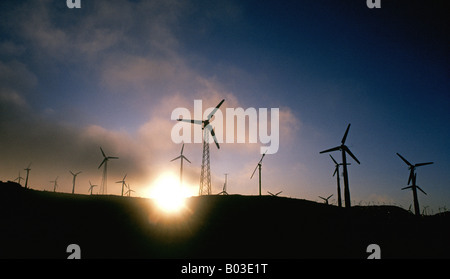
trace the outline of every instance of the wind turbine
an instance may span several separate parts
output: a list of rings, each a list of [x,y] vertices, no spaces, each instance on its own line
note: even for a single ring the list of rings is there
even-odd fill
[[[128,185],[130,184],[126,185],[128,189],[128,191],[124,194],[127,195],[127,193],[129,198],[131,196],[131,192],[135,192],[135,191],[131,189],[130,185]]]
[[[282,194],[282,191],[278,191],[280,192],[274,194],[269,191],[266,191],[272,196],[278,196],[281,192]]]
[[[183,177],[183,161],[184,159],[188,161],[190,163],[191,163],[183,154],[184,147],[184,143],[183,143],[181,151],[180,156],[177,157],[171,160],[171,162],[175,160],[180,159],[181,163],[180,172],[180,187],[182,187]]]
[[[56,192],[56,188],[58,187],[57,180],[59,176],[57,176],[54,181],[49,181],[52,183],[54,183],[54,188],[53,189],[54,191],[52,192]]]
[[[93,188],[99,185],[92,185],[90,181],[89,182],[90,186],[88,192],[90,192],[90,195],[92,195]]]
[[[418,189],[423,193],[426,195],[428,195],[417,185],[416,184],[416,173],[415,173],[412,179],[412,184],[413,185],[402,188],[402,190],[408,189],[411,188],[413,193],[413,197],[415,214],[416,216],[420,216],[420,209],[418,200],[417,189]]]
[[[223,99],[209,114],[206,120],[197,120],[181,119],[177,119],[177,121],[181,121],[195,124],[202,125],[203,135],[203,149],[202,162],[200,182],[199,195],[205,195],[203,194],[210,195],[211,193],[211,186],[210,163],[209,140],[209,134],[211,134],[218,149],[220,149],[214,130],[210,124],[211,119],[212,117],[225,100]]]
[[[260,160],[254,170],[250,178],[251,180],[252,178],[253,177],[255,173],[257,168],[259,168],[259,196],[261,196],[261,168],[263,159],[267,151],[266,149],[266,151],[262,156]]]
[[[402,156],[398,153],[396,153],[408,166],[409,171],[410,169],[410,174],[408,180],[408,186],[412,180],[412,185],[407,187],[402,188],[402,190],[406,189],[411,188],[413,192],[415,215],[420,216],[420,210],[417,193],[417,188],[421,191],[425,194],[426,194],[420,187],[416,185],[416,175],[415,171],[416,167],[432,164],[433,164],[433,162],[419,163],[414,165],[409,162]]]
[[[320,196],[318,197],[322,199],[326,202],[324,203],[328,205],[329,204],[328,200],[333,196],[333,194],[331,195],[326,198]]]
[[[342,207],[341,193],[340,184],[339,167],[339,166],[344,164],[340,163],[337,163],[337,162],[329,153],[330,158],[332,159],[335,164],[335,170],[333,174],[333,178],[337,173],[337,184],[338,202],[338,207]],[[350,165],[350,163],[347,163],[347,165]]]
[[[227,184],[227,179],[228,173],[225,173],[225,181],[222,192],[221,191],[218,195],[224,194],[222,195],[228,195],[227,190],[226,192]]]
[[[71,172],[73,171],[69,171],[73,176],[73,183],[72,194],[74,194],[75,185],[76,177],[77,175],[81,173],[81,171],[80,171],[76,173]]]
[[[107,164],[110,159],[119,159],[118,157],[106,156],[106,155],[100,146],[100,149],[104,159],[103,160],[99,166],[98,169],[103,165],[104,165],[102,181],[100,191],[101,194],[107,194]]]
[[[21,179],[25,179],[23,177],[22,178],[19,170],[19,174],[17,178],[15,179],[14,180],[14,181],[18,181],[19,185],[21,185],[20,181],[21,183]]]
[[[30,163],[26,169],[23,170],[26,170],[27,174],[26,173],[25,188],[28,188],[28,184],[29,172],[31,169],[30,170],[31,163],[30,161]]]
[[[121,196],[123,196],[123,192],[125,183],[125,179],[127,175],[126,173],[125,175],[121,181],[117,181],[116,183],[122,183],[122,187]]]
[[[422,163],[414,164],[414,165],[409,162],[402,156],[398,153],[396,153],[408,166],[409,171],[410,169],[410,174],[409,176],[407,185],[409,185],[414,176],[415,171],[416,167],[432,164],[434,163],[432,162]]]
[[[344,191],[345,207],[351,207],[350,193],[349,186],[347,167],[346,154],[347,153],[359,164],[360,164],[359,160],[355,157],[348,147],[345,144],[349,129],[351,124],[348,124],[348,126],[343,137],[341,141],[341,145],[336,147],[325,150],[320,152],[320,154],[335,151],[341,151],[342,155],[343,174],[344,178]]]

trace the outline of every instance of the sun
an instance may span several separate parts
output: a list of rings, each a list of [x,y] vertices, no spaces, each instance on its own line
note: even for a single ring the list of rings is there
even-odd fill
[[[178,212],[185,207],[185,201],[189,194],[186,187],[180,187],[180,182],[178,177],[171,173],[164,173],[158,177],[149,189],[149,197],[155,201],[159,208],[168,213]]]

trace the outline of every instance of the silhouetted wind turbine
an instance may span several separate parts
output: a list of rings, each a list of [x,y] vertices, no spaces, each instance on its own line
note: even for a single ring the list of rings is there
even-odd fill
[[[225,180],[222,192],[221,192],[217,195],[228,195],[227,190],[226,192],[227,186],[227,179],[228,173],[225,173]]]
[[[56,192],[56,188],[58,187],[57,180],[59,176],[57,176],[54,181],[49,181],[53,183],[54,183],[54,192]]]
[[[349,186],[347,167],[346,157],[346,153],[348,153],[359,165],[360,163],[350,150],[345,144],[346,139],[351,124],[348,124],[348,126],[343,137],[341,141],[341,145],[336,147],[325,150],[320,152],[321,154],[324,153],[335,151],[341,151],[342,155],[343,174],[344,176],[344,191],[345,207],[351,207],[350,193]]]
[[[412,180],[412,185],[407,187],[402,188],[402,190],[406,189],[411,188],[413,192],[415,215],[420,216],[420,210],[417,193],[417,188],[421,191],[425,194],[426,194],[420,187],[416,185],[416,172],[415,174],[416,167],[432,164],[433,164],[433,162],[419,163],[414,165],[409,162],[402,156],[398,153],[396,153],[408,166],[408,170],[409,168],[410,172],[408,180],[408,186]]]
[[[26,169],[23,170],[26,170],[27,174],[26,173],[25,188],[28,188],[28,184],[29,172],[31,169],[30,170],[31,163],[30,161],[30,163]]]
[[[408,169],[410,170],[410,174],[409,176],[407,185],[409,185],[411,181],[414,176],[415,171],[416,167],[432,164],[434,163],[432,162],[422,163],[414,164],[414,165],[409,162],[402,156],[399,153],[395,153],[408,165]]]
[[[180,159],[181,163],[180,172],[180,187],[182,187],[183,177],[183,160],[185,160],[189,162],[190,163],[191,163],[183,154],[184,147],[184,143],[183,143],[181,151],[180,156],[177,157],[171,160],[171,162],[175,160]]]
[[[415,213],[416,216],[420,216],[420,209],[418,200],[417,189],[418,189],[423,193],[426,195],[428,195],[417,185],[416,184],[416,173],[415,173],[412,179],[412,184],[413,185],[402,188],[402,190],[408,189],[411,188],[413,193],[413,197]]]
[[[266,154],[267,150],[266,151],[262,156],[260,160],[254,170],[250,178],[251,180],[254,175],[256,171],[256,169],[260,168],[259,169],[259,196],[261,196],[261,168],[263,159]]]
[[[331,195],[326,198],[320,196],[318,197],[322,199],[326,202],[324,203],[328,205],[329,204],[328,200],[333,196],[333,194]]]
[[[131,192],[135,192],[135,191],[131,189],[130,184],[127,184],[129,185],[126,185],[128,189],[128,191],[124,194],[127,195],[127,193],[129,198],[131,196]]]
[[[197,120],[181,119],[177,119],[177,121],[181,121],[195,124],[202,125],[203,135],[203,151],[202,160],[201,175],[200,182],[199,195],[205,195],[203,194],[210,195],[211,193],[211,182],[210,167],[209,138],[209,134],[211,134],[218,149],[220,149],[214,130],[210,124],[211,119],[218,109],[222,104],[225,100],[223,99],[208,115],[206,120]]]
[[[100,149],[104,159],[103,160],[99,166],[98,169],[103,165],[104,165],[102,181],[101,186],[100,193],[103,194],[107,194],[107,164],[110,158],[111,159],[119,159],[118,157],[106,156],[106,155],[100,146]]]
[[[99,185],[92,185],[90,181],[89,182],[90,186],[88,192],[90,192],[90,195],[92,195],[93,188]]]
[[[335,170],[333,174],[333,178],[337,173],[337,184],[338,202],[338,207],[342,207],[341,194],[340,184],[339,167],[339,166],[344,164],[340,163],[337,163],[337,162],[329,153],[330,158],[332,159],[335,164]],[[347,163],[347,165],[350,165],[350,163]]]
[[[72,194],[74,194],[75,185],[76,177],[77,175],[81,173],[81,171],[76,173],[73,173],[72,171],[68,171],[73,175],[73,183]]]
[[[274,194],[269,191],[266,191],[272,196],[278,196],[281,192],[282,194],[282,191],[278,191],[280,192]]]
[[[19,170],[19,174],[17,178],[15,179],[14,180],[14,181],[18,181],[18,184],[21,185],[21,179],[25,179],[23,177],[22,178]]]
[[[125,179],[127,175],[126,173],[125,175],[121,181],[117,181],[116,183],[122,183],[122,187],[121,196],[123,196],[124,192],[123,193],[125,183]]]

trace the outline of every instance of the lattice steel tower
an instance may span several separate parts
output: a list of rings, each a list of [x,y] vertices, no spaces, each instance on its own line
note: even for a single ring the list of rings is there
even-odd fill
[[[201,171],[200,182],[199,195],[210,195],[211,193],[211,185],[210,164],[210,160],[209,139],[209,133],[205,130],[204,129],[203,136],[203,149],[202,162]]]
[[[211,185],[210,162],[209,137],[210,132],[218,149],[220,149],[214,130],[211,125],[210,122],[213,116],[225,100],[223,99],[210,113],[205,120],[178,119],[176,120],[195,124],[202,125],[203,141],[202,165],[201,170],[199,195],[211,195]]]

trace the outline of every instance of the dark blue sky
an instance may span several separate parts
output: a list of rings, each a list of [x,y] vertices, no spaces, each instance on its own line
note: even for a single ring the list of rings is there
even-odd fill
[[[68,192],[71,179],[68,169],[83,169],[79,182],[87,185],[87,179],[98,180],[101,174],[95,169],[100,157],[98,146],[103,145],[122,159],[111,170],[112,181],[128,171],[138,191],[152,182],[159,173],[178,168],[166,162],[179,151],[179,146],[170,142],[171,111],[178,106],[193,110],[193,99],[203,99],[207,106],[214,106],[224,97],[228,107],[280,108],[280,152],[266,158],[262,191],[281,191],[288,196],[317,200],[318,195],[326,196],[335,192],[335,179],[331,176],[334,167],[329,157],[318,152],[339,144],[348,123],[352,124],[347,143],[362,165],[353,164],[349,169],[352,198],[357,202],[395,203],[407,208],[411,202],[411,193],[400,190],[407,181],[408,169],[394,153],[398,152],[412,162],[435,161],[434,165],[418,168],[418,182],[429,195],[419,197],[422,204],[437,208],[449,204],[450,193],[449,124],[450,95],[448,42],[449,26],[445,1],[382,1],[382,9],[368,9],[364,0],[342,1],[220,1],[82,1],[82,9],[68,9],[63,1],[2,1],[0,5],[0,132],[4,135],[1,140],[0,180],[12,179],[31,161],[35,162],[35,188],[46,189],[49,180],[60,174]],[[220,191],[224,172],[229,172],[230,193],[257,194],[257,183],[247,179],[259,157],[257,144],[241,145],[224,143],[221,150],[212,149],[213,191]],[[185,149],[193,163],[188,175],[194,188],[198,181],[201,158],[201,144],[192,144]]]

